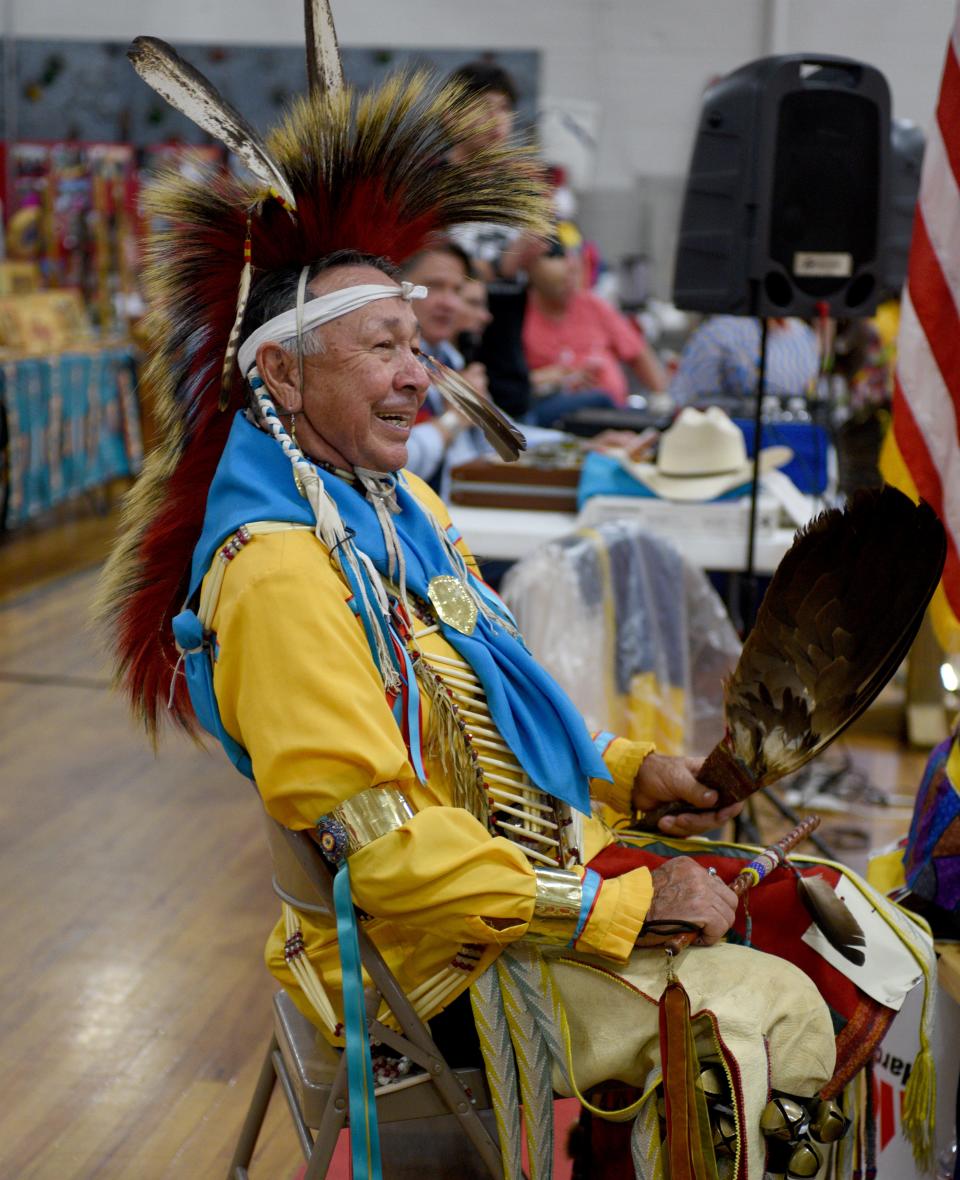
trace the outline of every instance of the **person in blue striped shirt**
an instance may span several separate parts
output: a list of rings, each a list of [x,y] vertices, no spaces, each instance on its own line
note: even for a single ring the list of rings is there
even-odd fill
[[[760,349],[760,320],[754,316],[711,316],[691,336],[684,347],[677,370],[671,382],[669,392],[679,406],[706,400],[713,396],[734,397],[752,397],[756,391]],[[782,397],[805,395],[815,381],[819,370],[819,350],[814,330],[799,318],[768,319],[765,393]]]

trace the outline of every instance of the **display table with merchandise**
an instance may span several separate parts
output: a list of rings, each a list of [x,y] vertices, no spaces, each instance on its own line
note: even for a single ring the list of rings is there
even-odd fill
[[[66,501],[122,477],[136,476],[142,466],[143,452],[134,355],[127,345],[97,346],[45,356],[0,353],[0,436],[2,443],[0,477],[0,527],[5,530],[17,529]]]

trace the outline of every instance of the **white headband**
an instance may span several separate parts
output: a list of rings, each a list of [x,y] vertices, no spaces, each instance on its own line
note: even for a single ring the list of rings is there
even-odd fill
[[[284,341],[364,306],[373,301],[386,298],[401,298],[407,301],[425,298],[429,292],[426,287],[405,281],[395,286],[366,284],[349,287],[331,292],[302,304],[302,321],[298,323],[298,307],[292,308],[264,323],[246,338],[238,350],[238,365],[244,376],[255,363],[258,347],[268,341]]]

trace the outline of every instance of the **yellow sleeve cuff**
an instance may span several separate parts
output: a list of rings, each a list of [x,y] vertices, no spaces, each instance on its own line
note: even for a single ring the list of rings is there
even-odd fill
[[[620,961],[626,961],[634,949],[653,897],[652,877],[649,870],[643,867],[604,881],[599,891],[592,912],[576,945],[576,949],[591,952]]]
[[[644,759],[656,749],[653,743],[634,741],[623,738],[614,738],[603,753],[604,761],[613,778],[612,782],[597,779],[591,780],[591,793],[594,799],[607,805],[622,815],[630,815],[632,811],[632,792],[635,778]]]
[[[521,849],[502,837],[492,837],[483,825],[462,807],[426,807],[402,825],[357,849],[350,858],[351,888],[355,902],[368,914],[455,942],[506,945],[524,935],[535,905],[536,877]]]

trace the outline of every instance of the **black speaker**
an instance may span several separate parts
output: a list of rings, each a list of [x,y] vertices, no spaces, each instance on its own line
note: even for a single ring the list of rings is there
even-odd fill
[[[680,226],[674,284],[674,302],[683,309],[736,314],[812,316],[821,302],[837,317],[871,314],[881,294],[890,132],[890,97],[884,76],[871,66],[838,56],[792,54],[765,58],[746,65],[719,80],[705,93],[689,171]]]

